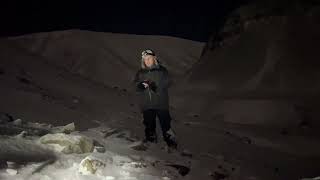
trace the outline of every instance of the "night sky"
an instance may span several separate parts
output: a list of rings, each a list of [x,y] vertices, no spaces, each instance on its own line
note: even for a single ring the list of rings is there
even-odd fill
[[[11,0],[6,3],[1,1],[1,21],[0,36],[9,36],[18,35],[35,32],[62,30],[75,28],[79,29],[96,31],[140,34],[148,34],[167,35],[200,41],[207,41],[210,34],[218,29],[222,24],[226,16],[229,12],[240,4],[240,0],[213,0],[209,3],[205,3],[198,1],[183,4],[179,3],[160,1],[137,1],[139,0],[125,1],[66,1],[69,3],[57,1],[48,1],[44,0],[41,2],[29,0],[25,1]]]

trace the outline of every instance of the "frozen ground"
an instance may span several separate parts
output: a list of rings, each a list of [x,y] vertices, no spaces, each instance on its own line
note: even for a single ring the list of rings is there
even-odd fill
[[[128,131],[124,131],[117,129],[109,128],[105,126],[100,127],[89,129],[83,132],[73,132],[69,135],[74,137],[83,136],[89,139],[93,140],[97,143],[93,152],[87,153],[76,153],[66,154],[61,152],[62,146],[55,144],[45,144],[41,143],[38,136],[29,136],[27,132],[25,136],[1,136],[0,149],[0,153],[2,161],[2,167],[0,171],[0,178],[11,180],[23,180],[27,179],[34,180],[78,180],[85,179],[100,180],[123,179],[158,180],[179,179],[179,172],[169,165],[180,165],[185,166],[182,160],[187,160],[177,153],[168,154],[165,150],[158,149],[152,146],[147,149],[142,151],[131,148],[142,143],[136,137],[132,137]],[[104,166],[99,166],[93,174],[81,168],[81,161],[86,158],[99,160]],[[167,154],[165,159],[160,158],[156,155]]]
[[[271,129],[255,127],[257,132],[250,131],[251,127],[233,124],[215,124],[216,128],[200,127],[205,124],[186,121],[184,126],[178,126],[174,123],[179,136],[180,149],[176,152],[168,153],[163,142],[140,148],[141,140],[134,132],[122,129],[120,124],[116,127],[112,122],[108,125],[98,122],[99,126],[85,131],[73,131],[70,136],[82,136],[94,141],[95,148],[94,152],[79,154],[75,153],[65,154],[61,152],[61,146],[40,143],[39,136],[20,135],[16,136],[1,136],[0,147],[0,159],[8,165],[1,164],[0,179],[49,179],[71,179],[137,179],[141,180],[174,179],[211,179],[218,180],[227,179],[231,180],[246,179],[262,180],[281,179],[290,175],[293,179],[299,179],[303,177],[315,177],[317,167],[313,166],[320,160],[316,158],[320,149],[318,141],[301,137],[299,138],[289,135],[283,135],[276,133],[265,133]],[[94,174],[82,174],[80,169],[81,163],[85,157],[98,160],[105,165],[99,166]],[[311,174],[306,176],[306,171]],[[186,170],[180,168],[186,168],[191,171]],[[133,147],[140,147],[139,150]],[[304,148],[309,146],[313,148]]]

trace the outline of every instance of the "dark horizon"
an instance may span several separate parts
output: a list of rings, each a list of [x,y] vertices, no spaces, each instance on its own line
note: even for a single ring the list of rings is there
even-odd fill
[[[67,3],[55,3],[55,4],[43,2],[20,2],[12,1],[9,3],[2,3],[1,17],[3,18],[0,33],[1,37],[27,34],[31,33],[73,29],[77,29],[104,32],[122,33],[148,35],[164,35],[178,37],[197,41],[206,42],[211,34],[220,28],[229,12],[240,4],[240,0],[236,2],[228,1],[215,1],[211,3],[203,3],[198,5],[183,3],[185,4],[173,3],[164,3],[131,2],[99,2],[91,3],[85,2]]]

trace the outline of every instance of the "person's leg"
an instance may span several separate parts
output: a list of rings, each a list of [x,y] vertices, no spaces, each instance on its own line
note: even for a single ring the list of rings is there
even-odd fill
[[[172,119],[170,115],[169,110],[157,110],[157,114],[159,118],[160,123],[163,135],[164,141],[166,141],[167,145],[171,147],[177,148],[177,142],[176,144],[175,134],[171,128],[171,119]]]
[[[155,142],[157,141],[156,130],[156,111],[152,109],[148,109],[148,110],[143,111],[143,123],[145,127],[145,135],[146,141]]]

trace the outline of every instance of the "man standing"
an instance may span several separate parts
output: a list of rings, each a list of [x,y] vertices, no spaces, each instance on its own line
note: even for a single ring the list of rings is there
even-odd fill
[[[138,91],[139,101],[140,107],[143,114],[143,123],[145,127],[145,138],[144,142],[150,142],[155,143],[157,142],[156,125],[156,116],[159,119],[161,127],[164,140],[170,148],[177,148],[177,144],[175,138],[175,136],[171,128],[171,117],[169,111],[169,99],[168,92],[169,82],[168,71],[164,66],[160,65],[155,54],[152,50],[148,49],[142,52],[141,67],[139,71],[137,72],[134,80],[137,93]]]

